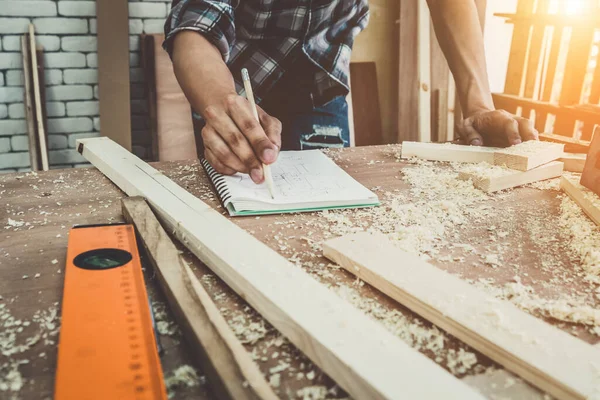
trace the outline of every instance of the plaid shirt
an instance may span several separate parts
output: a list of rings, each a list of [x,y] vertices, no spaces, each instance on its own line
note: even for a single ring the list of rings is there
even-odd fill
[[[192,30],[203,34],[221,53],[233,75],[238,93],[243,93],[243,87],[239,71],[244,67],[249,70],[256,98],[260,101],[303,52],[318,68],[314,76],[314,91],[318,97],[333,88],[348,90],[349,68],[351,49],[355,36],[368,24],[368,0],[222,0],[173,0],[171,11],[165,23],[165,49],[171,54],[175,35],[182,30]]]

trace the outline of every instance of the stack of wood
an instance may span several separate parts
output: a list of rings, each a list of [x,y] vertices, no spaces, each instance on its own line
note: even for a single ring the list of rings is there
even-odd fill
[[[28,32],[22,36],[21,41],[23,63],[25,112],[29,142],[30,164],[32,171],[42,170],[47,171],[49,167],[47,143],[46,116],[44,84],[44,73],[43,58],[43,48],[40,46],[36,46],[34,25],[30,23]]]

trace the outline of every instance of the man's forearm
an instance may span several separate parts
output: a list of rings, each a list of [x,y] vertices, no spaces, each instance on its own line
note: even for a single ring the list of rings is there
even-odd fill
[[[480,112],[494,109],[489,87],[482,33],[474,0],[428,0],[430,10],[437,38],[448,62],[456,83],[457,91],[465,118]]]
[[[181,87],[192,107],[195,111],[203,115],[207,107],[223,101],[228,95],[236,93],[233,78],[218,49],[199,33],[192,31],[185,31],[177,34],[174,41],[173,60],[174,72]]]

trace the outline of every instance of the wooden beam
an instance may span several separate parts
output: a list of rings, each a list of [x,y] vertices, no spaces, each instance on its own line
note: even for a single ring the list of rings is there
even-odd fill
[[[564,163],[564,171],[581,173],[583,171],[586,160],[586,154],[569,153],[563,153],[563,155],[557,160]]]
[[[563,144],[565,146],[564,151],[571,153],[583,153],[587,154],[590,146],[590,141],[578,140],[573,138],[555,134],[549,133],[540,133],[539,138],[541,141],[545,141]]]
[[[473,163],[486,162],[493,165],[494,159],[494,152],[500,148],[460,145],[448,143],[431,143],[409,142],[406,141],[402,143],[401,158],[409,158],[414,157],[422,159],[438,161],[459,162],[468,162]]]
[[[530,41],[531,25],[530,21],[524,20],[515,21],[512,38],[505,85],[503,93],[520,96],[522,93],[522,87],[525,63]],[[518,0],[516,13],[521,16],[525,16],[532,15],[534,10],[534,0]]]
[[[40,155],[35,121],[36,117],[33,98],[33,94],[32,76],[28,34],[24,34],[21,38],[21,45],[23,65],[25,115],[26,119],[29,143],[29,150],[30,166],[32,171],[37,171],[41,169],[41,159]]]
[[[355,134],[355,146],[379,145],[384,143],[383,133],[376,68],[376,62],[352,62],[350,65],[350,74],[351,84],[353,123]]]
[[[103,0],[96,2],[97,24],[98,70],[100,125],[101,136],[109,137],[127,149],[131,151],[131,126],[129,60],[129,23],[128,2],[123,0]]]
[[[503,149],[497,150],[494,154],[494,164],[503,166],[520,171],[527,171],[552,161],[556,160],[561,157],[564,152],[564,145],[555,143],[536,141],[532,140]]]
[[[45,171],[49,170],[48,149],[47,150],[46,134],[44,124],[44,119],[42,109],[46,106],[42,102],[40,83],[38,72],[38,61],[36,49],[35,33],[34,24],[29,24],[29,46],[31,66],[31,72],[33,87],[33,95],[37,135],[41,160],[41,169]]]
[[[419,128],[418,124],[419,102],[419,86],[418,82],[419,78],[418,60],[418,10],[417,3],[413,0],[400,0],[399,35],[399,57],[398,86],[399,90],[398,99],[398,136],[397,141],[401,142],[405,140],[419,140]]]
[[[600,126],[596,126],[593,137],[582,174],[580,183],[600,196]]]
[[[575,180],[570,179],[564,175],[561,179],[561,189],[578,204],[588,217],[600,227],[600,197],[585,187]]]
[[[327,241],[323,247],[324,255],[345,269],[448,332],[541,389],[560,399],[586,399],[597,393],[598,373],[595,366],[600,364],[600,350],[522,311],[507,301],[499,300],[467,283],[459,278],[429,264],[415,255],[404,252],[392,244],[385,235],[363,232]]]
[[[418,114],[418,137],[421,142],[431,142],[431,81],[430,38],[430,18],[429,9],[426,0],[417,0],[418,30],[418,50],[417,54],[418,70],[418,82],[419,86],[418,95],[418,101],[419,105]]]
[[[412,348],[323,285],[214,209],[108,138],[94,138],[78,140],[79,152],[128,195],[145,197],[167,230],[171,232],[205,264],[353,397],[373,399],[394,398],[441,398],[482,399],[481,395],[473,391],[434,362]]]
[[[459,179],[472,181],[475,187],[489,193],[516,187],[535,182],[561,176],[563,169],[563,162],[554,161],[549,163],[524,172],[520,171],[512,170],[496,166],[486,167],[476,166],[472,169],[459,172]]]
[[[134,225],[153,267],[158,274],[160,284],[183,332],[194,353],[193,358],[200,361],[203,371],[209,375],[209,384],[219,399],[278,399],[256,365],[230,328],[194,273],[181,257],[177,249],[143,198],[139,197],[122,198],[122,209],[125,220]]]

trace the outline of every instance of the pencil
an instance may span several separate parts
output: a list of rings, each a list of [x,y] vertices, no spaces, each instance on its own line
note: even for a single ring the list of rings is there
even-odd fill
[[[256,120],[260,122],[257,109],[255,102],[252,87],[247,68],[243,68],[241,71],[243,81],[246,94],[246,97],[250,103],[252,108],[253,114]],[[269,191],[270,196],[274,199],[274,185],[270,166],[266,164],[263,164],[263,167],[265,182]]]

